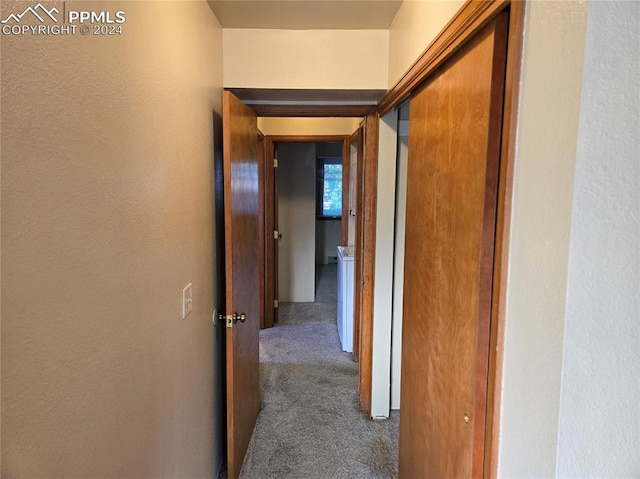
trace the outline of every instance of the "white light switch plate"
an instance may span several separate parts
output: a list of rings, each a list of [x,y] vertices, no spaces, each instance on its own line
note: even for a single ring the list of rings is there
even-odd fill
[[[192,283],[188,283],[182,290],[182,318],[184,319],[191,312],[192,308]]]

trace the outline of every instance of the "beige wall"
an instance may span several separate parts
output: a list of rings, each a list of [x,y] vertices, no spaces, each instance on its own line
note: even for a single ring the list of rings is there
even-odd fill
[[[223,83],[225,87],[248,88],[340,89],[386,89],[388,81],[388,40],[389,34],[387,30],[294,30],[224,29]]]
[[[404,0],[389,30],[389,48],[388,87],[392,87],[402,76],[419,56],[428,46],[463,4],[465,0]]]
[[[212,110],[220,110],[222,30],[205,2],[127,2],[119,5],[127,13],[123,36],[104,37],[3,36],[2,42],[2,477],[214,477],[222,456],[221,357],[211,320],[216,290],[212,186],[214,148]],[[181,288],[193,282],[193,313],[181,319]],[[2,15],[25,7],[2,1]]]
[[[640,222],[640,190],[640,29],[640,2],[590,2],[588,6],[582,97],[581,101],[568,273],[561,400],[559,425],[557,477],[640,477],[640,334]]]
[[[279,158],[278,177],[279,181],[278,198],[278,229],[282,236],[278,243],[278,294],[280,302],[313,302],[315,298],[315,286],[316,204],[315,193],[316,163],[314,143],[282,143],[279,147]]]
[[[574,177],[581,94],[587,4],[580,2],[534,2],[528,3],[525,27],[525,40],[513,191],[513,200],[506,309],[499,468],[500,477],[554,477],[556,473],[557,444],[568,262]]]
[[[261,132],[266,135],[350,135],[357,130],[363,118],[290,118],[268,117],[258,117],[258,127]]]

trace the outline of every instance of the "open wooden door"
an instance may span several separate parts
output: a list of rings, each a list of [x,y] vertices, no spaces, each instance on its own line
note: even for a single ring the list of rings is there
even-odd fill
[[[274,154],[273,185],[273,199],[272,203],[273,213],[273,231],[274,229],[273,242],[273,296],[274,300],[273,311],[273,323],[279,322],[279,277],[278,272],[280,239],[282,239],[282,235],[279,230],[279,189],[278,146],[276,142],[274,145]]]
[[[267,136],[266,140],[266,149],[264,187],[265,194],[264,207],[265,268],[264,291],[265,300],[264,323],[264,328],[272,328],[278,321],[278,273],[277,269],[278,261],[278,244],[279,240],[278,225],[278,148],[276,143]]]
[[[411,98],[410,110],[404,287],[399,472],[401,478],[455,478],[482,477],[485,439],[490,324],[498,178],[506,59],[507,14],[500,14],[431,75]]]
[[[224,91],[223,98],[224,198],[225,226],[226,332],[227,431],[227,457],[228,479],[238,478],[260,408],[259,361],[259,197],[257,151],[257,119],[255,113],[229,92]]]

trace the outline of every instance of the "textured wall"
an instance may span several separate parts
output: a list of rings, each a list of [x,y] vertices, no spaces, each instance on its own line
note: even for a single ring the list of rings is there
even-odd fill
[[[463,0],[404,0],[389,30],[389,53],[388,86],[392,87],[435,38],[449,21],[462,6],[464,2]]]
[[[640,23],[640,4],[636,2],[590,2],[588,9],[584,72],[578,145],[568,277],[558,455],[558,477],[640,477],[640,414],[640,324],[639,319],[640,199],[638,187],[640,183],[640,35],[637,27]]]
[[[555,474],[566,286],[573,191],[586,17],[586,4],[572,1],[546,2],[533,1],[527,6],[521,92],[514,178],[505,329],[500,443],[499,448],[499,476],[504,477],[551,477]]]
[[[220,109],[221,69],[221,29],[205,2],[122,2],[119,7],[127,12],[123,35],[111,37],[73,36],[2,37],[2,477],[214,477],[222,455],[221,358],[211,320],[216,290],[212,185],[214,148],[212,111]],[[188,281],[193,283],[194,310],[185,320],[181,319],[181,289]],[[25,6],[2,1],[2,14]],[[113,4],[93,2],[84,9],[113,8]]]
[[[224,29],[224,87],[265,88],[327,89],[386,89],[388,73],[388,30],[280,30],[258,29]]]
[[[316,228],[315,169],[315,143],[281,143],[279,147],[279,167],[278,228],[284,237],[279,241],[278,275],[279,287],[279,300],[283,302],[313,302],[315,298],[315,260]]]

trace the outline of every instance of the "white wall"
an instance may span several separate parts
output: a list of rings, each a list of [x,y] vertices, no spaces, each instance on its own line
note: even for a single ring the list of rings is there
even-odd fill
[[[640,477],[640,361],[639,280],[640,234],[638,220],[640,216],[640,119],[640,2],[590,2],[588,9],[583,83],[569,259],[558,449],[558,477]]]
[[[316,239],[315,230],[316,224],[315,201],[315,143],[280,143],[278,147],[279,157],[278,176],[279,174],[278,228],[283,236],[279,242],[278,259],[279,301],[284,302],[313,302],[315,298],[315,245]]]
[[[582,75],[586,4],[578,2],[534,2],[527,3],[524,52],[514,180],[506,306],[502,390],[501,425],[498,472],[501,477],[553,477],[556,471],[556,461],[563,337],[570,227]]]
[[[223,82],[225,87],[252,88],[333,89],[386,89],[388,81],[388,64],[389,32],[385,30],[282,30],[260,29],[223,29]]]
[[[328,264],[328,257],[337,257],[337,247],[340,246],[342,230],[341,227],[341,220],[316,220],[316,264]]]
[[[464,4],[464,0],[404,0],[389,30],[389,66],[388,87],[392,87],[402,76],[419,56],[428,46],[453,16]]]
[[[405,251],[406,203],[408,161],[408,137],[405,132],[405,136],[399,136],[398,143],[396,182],[396,205],[394,251],[393,292],[392,330],[391,409],[400,409],[401,373],[403,300],[404,273]]]
[[[391,385],[391,348],[394,250],[394,229],[396,174],[397,136],[397,110],[392,110],[379,120],[379,147],[376,218],[376,239],[373,323],[372,391],[371,417],[388,417],[390,409]]]

